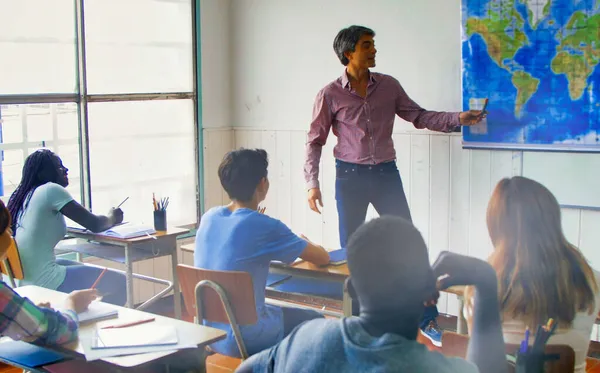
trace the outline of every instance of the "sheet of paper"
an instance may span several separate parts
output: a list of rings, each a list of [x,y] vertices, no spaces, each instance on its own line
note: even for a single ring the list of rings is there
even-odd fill
[[[97,329],[97,339],[91,349],[120,348],[125,348],[147,346],[170,345],[174,345],[178,343],[177,329],[170,325],[158,325],[154,322],[152,322],[129,327],[106,329]]]

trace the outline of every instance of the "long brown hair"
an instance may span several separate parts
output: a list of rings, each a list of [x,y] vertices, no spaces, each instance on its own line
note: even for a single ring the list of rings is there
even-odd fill
[[[562,230],[560,206],[552,193],[540,183],[524,177],[514,177],[501,180],[494,190],[487,209],[487,227],[494,249],[488,260],[497,272],[498,280],[499,302],[503,318],[523,321],[529,328],[534,328],[552,318],[557,321],[561,327],[569,327],[578,312],[588,311],[591,315],[595,307],[595,295],[598,290],[594,272],[578,248],[567,241]],[[467,297],[473,296],[469,288]]]

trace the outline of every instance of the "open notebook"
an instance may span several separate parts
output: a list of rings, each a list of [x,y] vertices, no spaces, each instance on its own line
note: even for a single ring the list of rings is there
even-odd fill
[[[149,323],[124,328],[104,329],[97,329],[95,338],[92,343],[91,349],[131,348],[136,347],[149,346],[175,345],[179,342],[176,328],[170,325],[158,325],[155,323]]]
[[[79,323],[86,323],[108,319],[118,317],[118,310],[115,306],[97,301],[94,301],[89,305],[87,310],[78,314]],[[55,309],[60,310],[62,306],[53,304],[50,306]]]
[[[156,233],[155,229],[152,226],[141,224],[126,223],[126,224],[117,225],[108,230],[97,234],[106,236],[126,239],[127,238],[131,238],[149,235]]]
[[[124,222],[114,226],[107,230],[96,234],[106,236],[127,239],[125,238],[130,238],[139,237],[156,233],[155,229],[151,226],[142,224],[137,224],[129,222]],[[91,233],[91,232],[82,226],[71,220],[69,220],[67,224],[68,228],[73,230],[82,232]]]

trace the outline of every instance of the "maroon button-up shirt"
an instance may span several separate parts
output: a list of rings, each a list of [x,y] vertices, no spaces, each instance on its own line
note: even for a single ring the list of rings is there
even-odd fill
[[[322,151],[331,127],[338,141],[334,149],[334,157],[342,161],[358,164],[376,164],[395,160],[396,155],[392,138],[395,115],[414,124],[415,128],[427,128],[434,131],[449,132],[460,124],[458,112],[454,113],[427,111],[410,99],[398,81],[391,76],[378,73],[370,72],[367,94],[364,99],[352,89],[346,71],[342,76],[321,89],[316,98],[313,111],[313,119],[309,130],[304,171],[308,189],[318,187],[319,164]]]

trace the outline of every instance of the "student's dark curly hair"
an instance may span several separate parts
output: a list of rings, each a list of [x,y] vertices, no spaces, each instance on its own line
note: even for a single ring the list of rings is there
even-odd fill
[[[11,226],[11,216],[9,211],[2,200],[0,200],[0,235],[5,233],[4,232]]]

